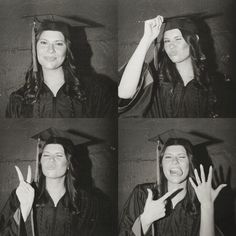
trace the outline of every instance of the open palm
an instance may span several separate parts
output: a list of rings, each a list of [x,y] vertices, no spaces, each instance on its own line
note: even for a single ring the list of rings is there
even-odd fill
[[[207,204],[213,204],[219,193],[226,185],[227,184],[222,184],[220,185],[215,189],[212,188],[212,166],[209,167],[209,171],[207,179],[206,179],[203,167],[204,166],[200,165],[200,178],[196,168],[194,171],[195,176],[196,184],[194,182],[192,178],[190,176],[189,180],[191,184],[194,189],[196,194],[199,201],[202,205]]]

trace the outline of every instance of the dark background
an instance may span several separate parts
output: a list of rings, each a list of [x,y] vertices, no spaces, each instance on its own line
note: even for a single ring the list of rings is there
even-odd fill
[[[174,128],[189,132],[197,133],[201,136],[206,137],[210,140],[211,144],[197,149],[198,153],[197,157],[199,162],[207,166],[212,163],[215,171],[215,178],[217,185],[221,183],[227,183],[229,186],[222,191],[215,203],[215,213],[217,225],[221,228],[226,235],[236,235],[235,224],[236,226],[236,218],[235,214],[236,210],[236,153],[236,119],[129,119],[119,120],[119,137],[118,141],[119,145],[118,178],[118,211],[120,216],[121,211],[124,204],[132,190],[138,184],[152,182],[156,182],[156,145],[147,140],[167,130]]]
[[[26,71],[30,65],[31,59],[31,28],[33,22],[22,18],[25,15],[29,15],[51,13],[57,14],[63,16],[71,16],[75,15],[97,23],[102,27],[85,28],[85,31],[75,33],[74,44],[74,53],[79,64],[80,71],[95,72],[100,75],[99,79],[107,80],[108,83],[117,80],[117,30],[117,4],[116,0],[44,0],[40,1],[34,0],[18,0],[12,1],[4,0],[0,0],[0,90],[0,117],[4,117],[7,102],[10,94],[23,85]]]
[[[27,166],[31,165],[34,175],[35,167],[36,145],[36,141],[30,138],[33,135],[52,126],[59,129],[64,130],[72,129],[74,131],[83,133],[92,138],[93,142],[79,153],[77,151],[78,157],[78,163],[79,169],[78,174],[80,183],[89,190],[94,191],[94,193],[111,203],[114,218],[116,218],[117,200],[117,167],[116,144],[117,128],[115,122],[104,119],[37,119],[32,120],[28,119],[20,120],[8,119],[0,121],[0,177],[0,210],[3,206],[12,190],[18,186],[18,180],[16,171],[13,165],[18,165],[26,179]]]

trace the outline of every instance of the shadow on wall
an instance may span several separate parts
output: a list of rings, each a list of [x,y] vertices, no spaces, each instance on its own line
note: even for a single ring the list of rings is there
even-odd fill
[[[96,80],[96,79],[100,81],[104,86],[109,86],[112,88],[116,89],[116,84],[113,79],[103,74],[98,74],[94,69],[91,64],[91,59],[93,55],[93,53],[90,45],[87,39],[87,34],[86,36],[85,28],[79,27],[74,27],[71,29],[72,49],[75,61],[78,66],[79,70],[79,72],[83,78],[89,79],[91,77]],[[85,81],[83,82],[87,82],[89,81]]]
[[[232,236],[236,235],[236,229],[235,220],[236,222],[235,213],[235,209],[236,191],[232,189],[231,184],[231,168],[227,169],[227,173],[224,173],[222,165],[219,169],[215,169],[213,175],[213,188],[215,188],[221,184],[226,183],[227,185],[220,193],[217,198],[215,202],[215,222],[216,224],[224,234],[224,236]],[[194,149],[194,156],[198,157],[196,161],[196,165],[198,166],[202,163],[207,177],[208,176],[208,172],[210,165],[213,165],[212,161],[205,146],[201,146]],[[199,167],[197,171],[200,171]]]
[[[100,189],[95,186],[94,183],[92,176],[92,163],[89,157],[89,154],[88,149],[86,145],[77,145],[75,148],[75,152],[76,154],[74,160],[73,166],[75,167],[75,171],[77,182],[77,186],[78,186],[83,189],[90,193],[91,193],[91,195],[98,199],[99,210],[99,214],[101,215],[103,222],[107,227],[108,225],[108,231],[110,232],[104,232],[104,235],[116,235],[116,218],[115,211],[111,210],[113,209],[111,201],[109,197]]]
[[[206,65],[208,69],[209,77],[214,93],[216,97],[217,101],[215,108],[216,113],[221,117],[236,117],[236,110],[235,106],[236,102],[235,87],[236,89],[234,76],[232,72],[232,67],[230,67],[230,59],[224,62],[222,58],[222,63],[227,64],[227,71],[221,72],[218,67],[216,54],[216,50],[214,47],[215,44],[212,35],[210,27],[206,23],[203,19],[199,19],[195,22],[199,30],[199,36],[200,40],[199,40],[203,53],[206,57]],[[217,17],[222,15],[216,15],[211,17]],[[229,55],[225,55],[226,58],[231,56]],[[225,34],[224,37],[228,37]],[[233,17],[231,20],[232,21]]]

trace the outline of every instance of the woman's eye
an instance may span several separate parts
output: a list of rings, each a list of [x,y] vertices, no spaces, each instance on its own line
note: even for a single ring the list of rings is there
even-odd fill
[[[42,157],[46,158],[51,156],[47,154],[43,154]]]
[[[47,42],[45,41],[40,41],[40,43],[39,41],[40,45],[47,45]]]
[[[64,46],[64,42],[56,42],[56,44],[54,45],[59,46]]]
[[[168,40],[164,40],[164,42],[165,44],[171,42]]]
[[[183,159],[187,157],[183,155],[184,156],[179,156],[180,159]]]
[[[172,157],[170,156],[164,156],[165,159],[170,159]]]

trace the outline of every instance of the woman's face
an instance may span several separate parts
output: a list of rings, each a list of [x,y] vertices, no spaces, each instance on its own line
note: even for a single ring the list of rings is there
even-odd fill
[[[54,179],[63,177],[66,173],[68,167],[68,163],[63,146],[59,144],[49,144],[44,147],[41,159],[42,172],[46,178],[54,178]]]
[[[165,176],[170,183],[178,184],[183,183],[187,179],[189,172],[189,159],[187,155],[186,150],[182,145],[171,145],[166,148],[162,161],[163,171]]]
[[[190,57],[190,48],[189,46],[183,37],[181,31],[178,29],[171,29],[173,30],[169,30],[164,33],[164,48],[168,56],[173,63],[179,63],[184,61]]]
[[[41,34],[37,43],[37,58],[43,69],[48,69],[52,70],[61,67],[65,59],[66,55],[67,48],[66,47],[65,37],[64,36],[61,32],[57,31],[52,31],[48,30],[50,31],[43,31]]]

